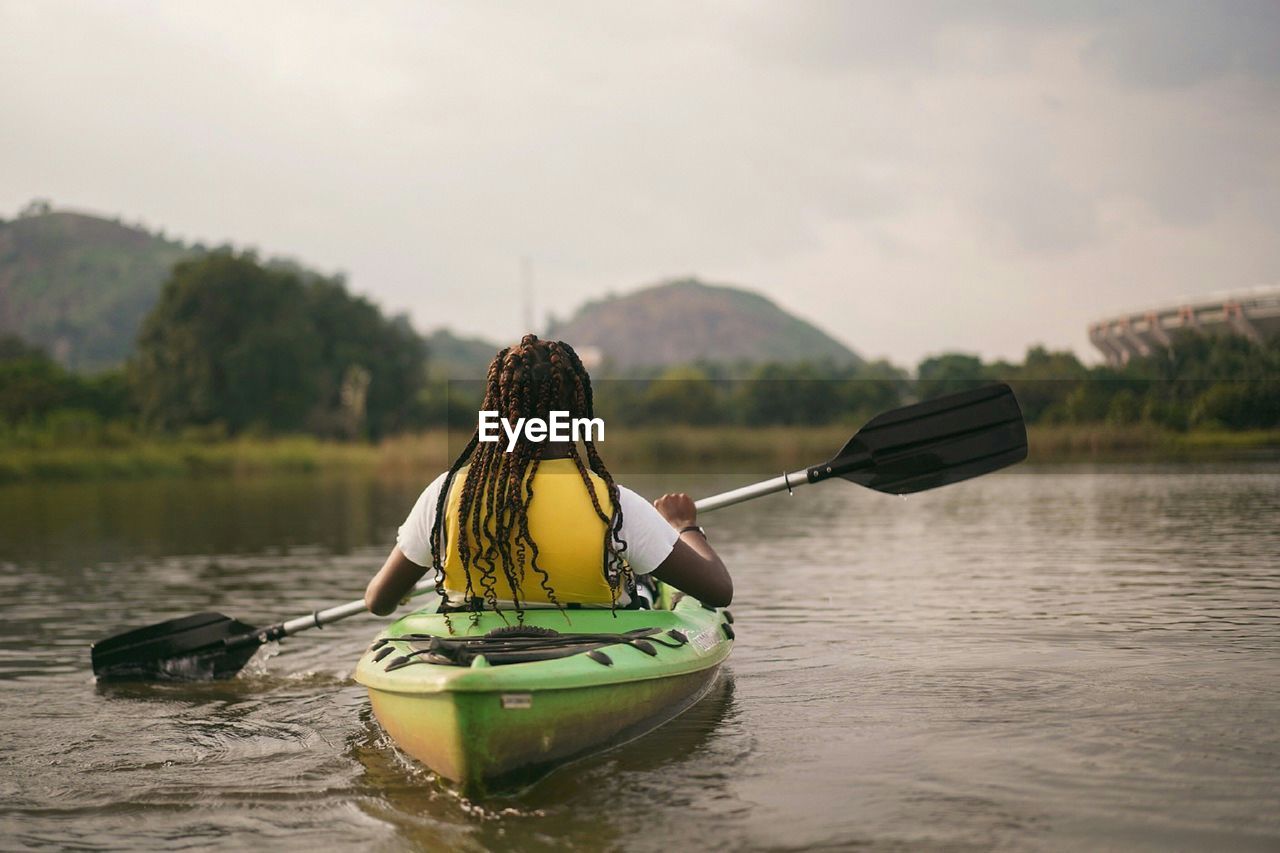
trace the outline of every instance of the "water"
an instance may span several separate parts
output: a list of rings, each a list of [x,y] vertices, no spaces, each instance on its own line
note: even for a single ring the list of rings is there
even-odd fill
[[[89,674],[87,643],[131,626],[209,608],[261,624],[358,597],[422,484],[312,478],[22,486],[0,489],[0,847],[17,848],[523,849],[664,849],[675,846],[741,849],[1278,849],[1280,837],[1280,462],[1209,465],[1021,468],[903,500],[836,483],[761,500],[704,519],[736,578],[738,644],[717,690],[689,713],[640,741],[572,765],[516,797],[473,803],[455,796],[388,744],[349,674],[378,622],[365,616],[285,641],[230,683],[97,687]],[[628,480],[644,493],[681,486],[697,494],[744,481],[672,477]]]

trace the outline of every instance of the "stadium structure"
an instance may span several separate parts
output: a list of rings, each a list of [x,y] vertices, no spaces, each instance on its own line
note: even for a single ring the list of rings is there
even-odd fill
[[[1089,324],[1089,338],[1112,365],[1120,365],[1135,357],[1145,356],[1171,346],[1174,333],[1185,330],[1205,334],[1228,334],[1241,335],[1260,342],[1280,333],[1280,285],[1268,285],[1240,291],[1220,292],[1174,301],[1163,307],[1120,315]]]

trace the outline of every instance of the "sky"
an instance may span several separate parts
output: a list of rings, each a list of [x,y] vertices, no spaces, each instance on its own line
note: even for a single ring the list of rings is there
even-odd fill
[[[928,355],[950,350],[1017,359],[1035,342],[1098,360],[1086,339],[1089,321],[1190,295],[1280,282],[1280,2],[1162,0],[981,2],[664,2],[366,2],[0,0],[0,215],[12,217],[32,198],[146,224],[187,240],[252,247],[347,276],[350,287],[426,331],[442,326],[500,341],[523,332],[522,258],[532,270],[535,317],[566,316],[585,300],[689,275],[759,290],[865,355],[912,366]]]

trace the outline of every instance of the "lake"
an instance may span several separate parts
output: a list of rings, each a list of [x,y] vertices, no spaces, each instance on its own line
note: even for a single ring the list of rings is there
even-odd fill
[[[715,690],[685,715],[642,739],[568,766],[516,796],[476,802],[460,798],[395,749],[380,731],[350,673],[381,622],[366,615],[286,640],[262,653],[236,680],[205,684],[95,685],[87,646],[121,629],[210,608],[260,625],[359,597],[424,483],[316,477],[10,485],[0,489],[0,841],[5,849],[150,848],[459,850],[664,849],[1203,849],[1280,849],[1280,459],[1253,462],[1039,467],[1029,465],[903,500],[835,482],[723,510],[702,519],[735,577],[737,646]],[[749,477],[668,475],[620,478],[646,495],[679,488],[701,496]]]

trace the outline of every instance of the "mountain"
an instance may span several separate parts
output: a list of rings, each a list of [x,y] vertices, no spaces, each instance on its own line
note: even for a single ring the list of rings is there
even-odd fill
[[[152,310],[175,263],[210,250],[200,243],[190,245],[121,221],[79,212],[52,209],[48,202],[34,201],[11,221],[0,220],[0,335],[13,334],[50,352],[64,366],[77,371],[91,372],[119,366],[131,355],[142,319]],[[289,258],[269,258],[263,265],[292,274],[307,283],[326,277]]]
[[[12,333],[47,349],[65,366],[79,370],[96,370],[118,365],[130,354],[139,323],[156,301],[161,285],[175,262],[199,250],[121,222],[69,211],[53,211],[47,204],[33,203],[16,220],[0,221],[0,333]]]
[[[722,363],[803,362],[863,363],[857,354],[813,325],[781,309],[768,298],[745,289],[707,284],[695,279],[684,279],[651,286],[622,296],[612,296],[583,305],[570,320],[553,324],[547,336],[569,341],[588,363],[602,363],[617,371],[702,361]]]

